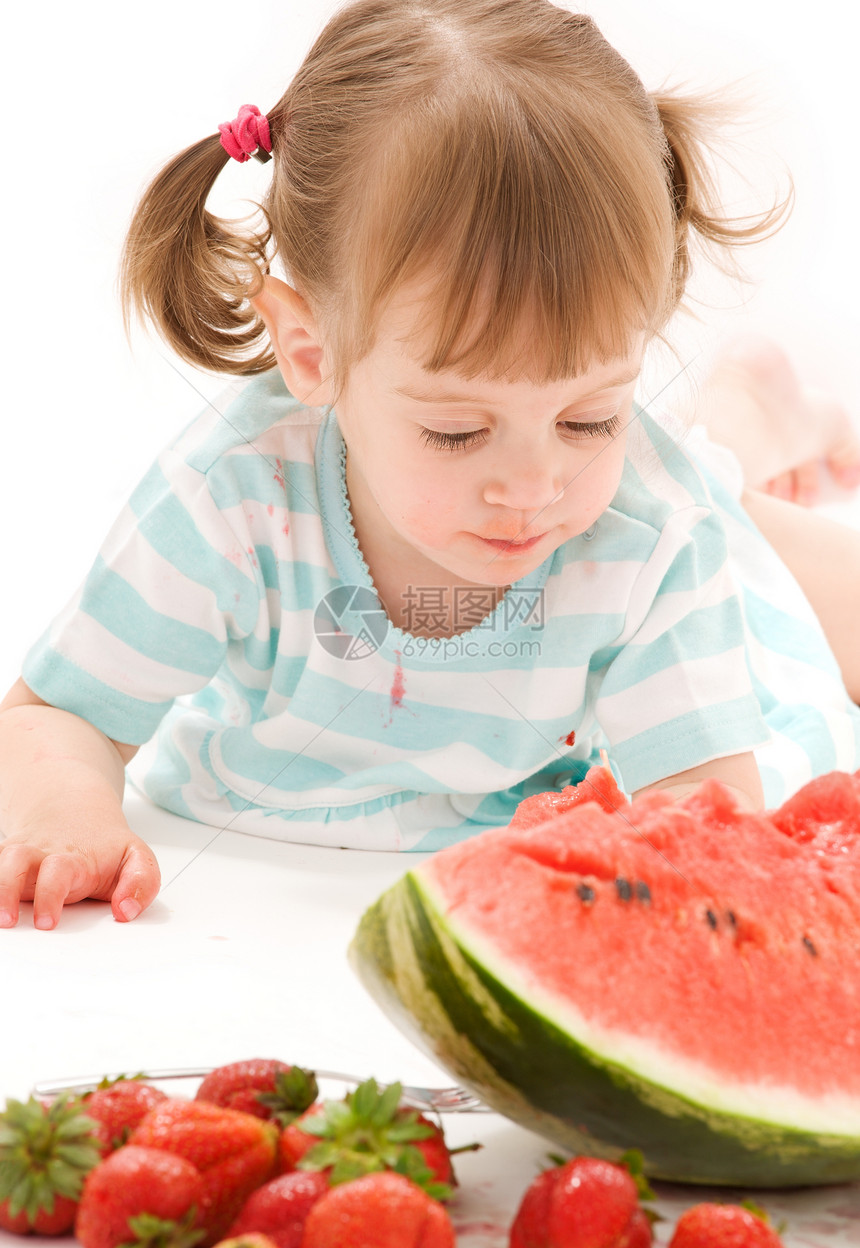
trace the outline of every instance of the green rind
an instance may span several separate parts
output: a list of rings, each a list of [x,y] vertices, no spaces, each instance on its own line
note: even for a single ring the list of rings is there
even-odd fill
[[[350,949],[350,960],[366,988],[399,1027],[496,1111],[568,1149],[614,1160],[630,1147],[641,1150],[648,1175],[681,1182],[756,1187],[779,1187],[845,1182],[860,1178],[860,1137],[820,1134],[728,1113],[690,1100],[592,1052],[512,992],[456,939],[415,875],[408,874],[364,914]]]

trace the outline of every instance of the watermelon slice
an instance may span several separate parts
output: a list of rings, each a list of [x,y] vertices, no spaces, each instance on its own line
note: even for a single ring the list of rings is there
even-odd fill
[[[811,783],[777,811],[758,815],[739,812],[727,788],[710,780],[680,803],[654,791],[627,805],[589,772],[604,799],[565,805],[553,794],[517,814],[511,827],[484,833],[434,855],[387,892],[364,915],[350,950],[353,965],[381,1006],[446,1068],[493,1108],[569,1149],[615,1160],[630,1147],[641,1149],[648,1174],[679,1181],[761,1187],[836,1182],[860,1178],[860,776],[833,773]],[[546,819],[532,822],[543,801]]]

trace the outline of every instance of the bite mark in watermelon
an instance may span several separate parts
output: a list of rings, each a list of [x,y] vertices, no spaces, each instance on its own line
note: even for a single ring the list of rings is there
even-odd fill
[[[536,799],[508,828],[490,831],[438,853],[390,889],[364,916],[350,951],[357,972],[385,1010],[459,1079],[501,1113],[571,1149],[616,1160],[629,1147],[641,1149],[650,1175],[683,1181],[770,1187],[860,1178],[860,777],[835,773],[812,782],[776,812],[740,812],[727,788],[710,780],[680,803],[655,790],[630,804]],[[540,801],[550,817],[533,823]]]

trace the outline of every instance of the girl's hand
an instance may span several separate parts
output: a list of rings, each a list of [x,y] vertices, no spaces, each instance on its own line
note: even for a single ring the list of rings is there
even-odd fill
[[[130,830],[122,811],[125,766],[139,748],[109,739],[85,720],[49,705],[19,679],[0,705],[0,837],[5,830],[7,839],[0,841],[0,928],[16,925],[20,901],[34,901],[34,926],[47,930],[57,926],[63,906],[87,898],[110,901],[114,917],[121,922],[132,920],[154,900],[160,885],[160,871],[151,849]]]
[[[63,906],[87,898],[110,901],[114,918],[121,923],[132,920],[154,900],[160,885],[160,872],[152,850],[126,826],[100,827],[90,834],[65,827],[58,820],[51,830],[42,829],[14,834],[0,843],[0,928],[17,924],[20,901],[34,901],[34,926],[47,931],[57,926]],[[97,812],[87,812],[93,828],[98,824]]]

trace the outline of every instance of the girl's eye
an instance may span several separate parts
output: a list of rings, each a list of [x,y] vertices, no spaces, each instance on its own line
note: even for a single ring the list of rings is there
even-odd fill
[[[488,431],[484,429],[462,433],[446,432],[423,428],[420,434],[422,440],[426,445],[445,450],[458,450],[481,444],[486,439]],[[588,437],[601,437],[608,438],[616,434],[621,426],[620,417],[617,413],[606,419],[598,421],[569,421],[561,422],[561,427],[571,440],[582,440]]]
[[[620,415],[617,413],[602,421],[584,422],[577,422],[569,421],[563,422],[564,430],[575,438],[594,437],[612,437],[620,430],[621,424]]]
[[[444,432],[423,428],[420,435],[423,442],[427,445],[446,450],[453,450],[462,449],[480,443],[486,438],[487,430],[479,430],[462,433]]]

